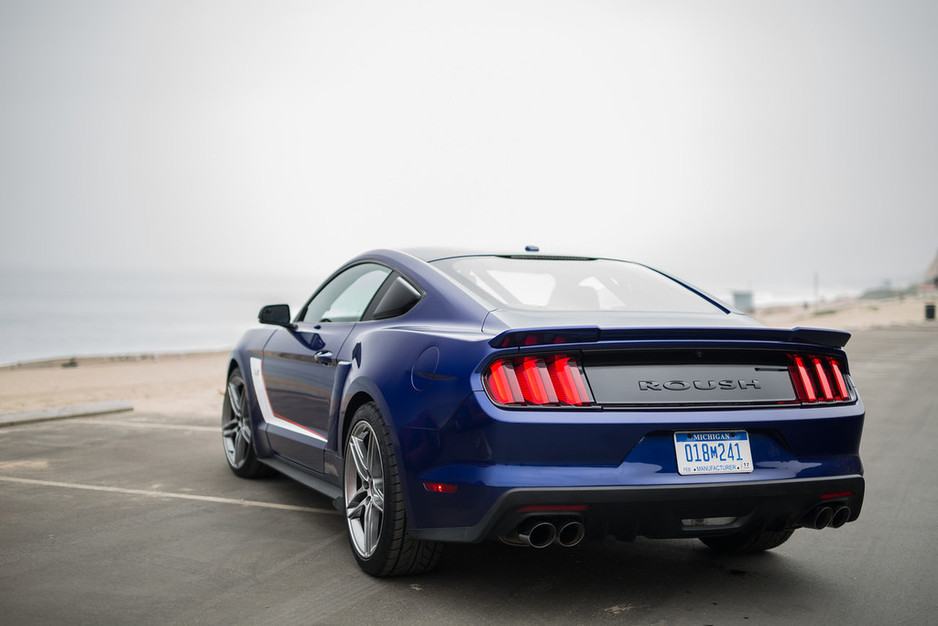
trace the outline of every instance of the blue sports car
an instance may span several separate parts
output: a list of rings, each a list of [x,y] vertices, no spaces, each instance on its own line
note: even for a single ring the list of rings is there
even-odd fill
[[[235,474],[249,479],[275,470],[329,496],[345,515],[351,551],[362,569],[375,577],[420,573],[436,567],[446,542],[477,542],[496,538],[515,546],[573,546],[585,538],[696,538],[717,551],[752,552],[779,547],[797,528],[837,528],[858,518],[865,490],[859,448],[864,416],[843,349],[849,333],[812,328],[772,329],[671,276],[640,264],[612,259],[546,255],[531,247],[522,254],[481,254],[451,250],[370,251],[335,271],[294,316],[287,305],[264,306],[258,318],[262,326],[247,332],[230,356],[221,432],[228,465]]]

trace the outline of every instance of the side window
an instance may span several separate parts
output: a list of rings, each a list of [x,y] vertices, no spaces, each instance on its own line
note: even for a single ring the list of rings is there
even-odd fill
[[[342,322],[359,321],[376,293],[390,273],[389,269],[380,265],[369,263],[364,263],[349,268],[334,278],[321,289],[308,304],[303,320],[308,323],[327,322]]]
[[[420,292],[401,276],[397,276],[390,284],[379,299],[371,316],[372,319],[379,320],[401,316],[415,306],[422,296]]]

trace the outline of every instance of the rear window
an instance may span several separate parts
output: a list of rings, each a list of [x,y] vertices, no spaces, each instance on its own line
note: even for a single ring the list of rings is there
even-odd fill
[[[432,264],[494,308],[554,311],[621,311],[710,313],[721,310],[708,300],[672,279],[643,265],[607,259],[563,259],[481,256],[453,258],[436,261]]]

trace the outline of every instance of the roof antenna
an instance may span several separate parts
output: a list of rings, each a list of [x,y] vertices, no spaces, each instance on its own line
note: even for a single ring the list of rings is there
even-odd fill
[[[526,252],[532,252],[532,253],[540,251],[539,247],[534,245],[528,245],[524,248]]]

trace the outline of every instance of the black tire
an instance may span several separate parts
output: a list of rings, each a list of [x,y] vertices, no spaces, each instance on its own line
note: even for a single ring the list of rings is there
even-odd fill
[[[790,538],[795,530],[787,530],[783,531],[748,533],[739,533],[725,536],[709,537],[703,537],[699,539],[711,549],[721,553],[740,554],[761,552],[778,547]]]
[[[443,553],[443,543],[411,539],[407,534],[404,500],[396,461],[388,429],[377,406],[372,402],[357,409],[351,421],[345,443],[344,499],[348,539],[353,555],[363,571],[372,576],[383,577],[425,573],[436,567]]]
[[[228,377],[222,413],[222,433],[223,445],[228,466],[235,475],[244,478],[253,478],[269,476],[274,472],[259,461],[253,444],[254,434],[250,411],[250,403],[245,380],[237,366]]]

